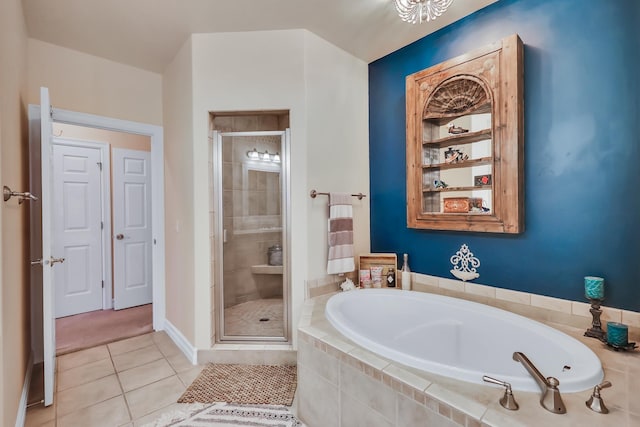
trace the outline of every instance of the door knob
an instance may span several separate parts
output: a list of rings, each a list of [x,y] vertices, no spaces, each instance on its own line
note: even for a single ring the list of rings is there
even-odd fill
[[[122,240],[124,239],[124,235],[122,234],[117,234],[116,237],[117,240]]]
[[[52,266],[57,263],[63,263],[65,260],[65,258],[57,258],[51,257],[50,260],[50,265]]]

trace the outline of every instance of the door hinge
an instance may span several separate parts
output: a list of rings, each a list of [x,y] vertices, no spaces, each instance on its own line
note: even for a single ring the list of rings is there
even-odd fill
[[[97,164],[99,167],[100,171],[102,171],[103,166],[102,162],[97,162]]]
[[[54,106],[50,105],[50,109],[49,114],[50,112],[50,117],[53,118],[53,114],[54,112],[53,107]]]
[[[102,280],[102,288],[104,288],[104,280]]]
[[[104,228],[104,222],[101,221],[101,230],[105,229]]]

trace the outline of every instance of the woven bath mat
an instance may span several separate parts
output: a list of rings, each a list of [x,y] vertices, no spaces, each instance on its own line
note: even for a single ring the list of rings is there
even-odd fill
[[[245,404],[263,404],[291,406],[297,384],[296,366],[257,365],[216,364],[208,364],[178,400],[178,403],[192,403],[197,402],[204,403],[223,402]]]

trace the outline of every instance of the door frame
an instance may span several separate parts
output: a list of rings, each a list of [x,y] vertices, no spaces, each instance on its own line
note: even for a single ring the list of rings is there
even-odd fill
[[[104,282],[104,287],[102,293],[102,309],[104,310],[113,308],[112,277],[112,250],[111,231],[112,227],[111,208],[111,180],[110,157],[109,153],[110,145],[108,142],[95,141],[59,136],[53,136],[52,141],[52,145],[59,145],[100,150],[100,154],[102,166],[101,183],[101,207],[103,228],[101,232],[103,256],[102,257],[102,279]]]
[[[112,118],[56,108],[52,108],[52,117],[55,122],[148,136],[151,142],[152,186],[152,229],[153,243],[152,247],[153,313],[153,329],[157,331],[165,329],[166,310],[165,287],[165,238],[164,167],[163,130],[161,126]],[[40,118],[40,105],[29,104],[28,116],[30,125],[30,146],[33,142],[32,138],[40,138],[39,126]],[[42,329],[32,331],[32,345],[34,352],[34,363],[40,363],[43,359]],[[37,319],[32,319],[32,328],[42,327],[42,319],[35,315]]]
[[[213,141],[212,160],[214,169],[213,178],[213,201],[216,213],[214,220],[214,235],[219,237],[213,249],[216,261],[214,267],[215,281],[222,286],[216,286],[215,302],[216,322],[216,343],[262,343],[290,345],[292,340],[291,297],[292,292],[291,275],[291,198],[290,153],[291,137],[290,128],[276,131],[219,131],[215,130],[210,133]],[[229,136],[281,136],[281,199],[283,262],[283,337],[248,336],[230,336],[225,333],[224,326],[224,240],[223,196],[223,182],[222,165],[223,161],[222,150],[222,138]]]

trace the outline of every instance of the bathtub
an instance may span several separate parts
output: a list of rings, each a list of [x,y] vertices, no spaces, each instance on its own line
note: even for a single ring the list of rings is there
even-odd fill
[[[593,351],[577,340],[557,330],[535,321],[510,312],[474,302],[433,294],[391,289],[366,289],[335,294],[327,302],[325,315],[333,327],[355,343],[377,354],[405,365],[436,374],[472,383],[484,384],[481,378],[486,375],[511,383],[513,390],[539,392],[539,387],[521,364],[511,359],[514,352],[523,352],[546,377],[553,376],[560,381],[560,390],[566,393],[584,391],[603,381],[603,371],[600,361]]]

